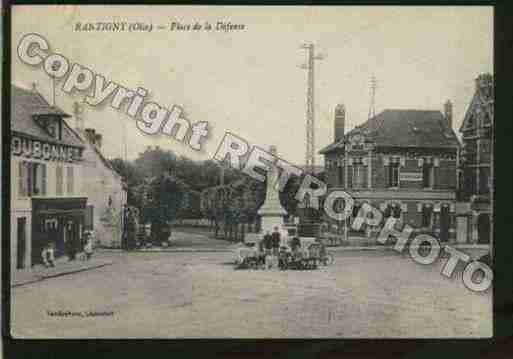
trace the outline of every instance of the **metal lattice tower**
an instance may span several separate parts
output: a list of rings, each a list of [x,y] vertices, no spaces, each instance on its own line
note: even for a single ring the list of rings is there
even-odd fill
[[[315,55],[314,44],[302,44],[301,49],[307,50],[307,63],[302,65],[301,68],[308,70],[307,95],[306,122],[306,170],[312,173],[315,167],[315,127],[314,122],[315,116],[314,105],[315,107],[314,86],[314,61],[319,60],[324,57],[320,54]]]
[[[375,78],[374,74],[371,78],[371,98],[368,116],[368,120],[369,119],[375,116],[375,97],[377,86],[376,76]]]

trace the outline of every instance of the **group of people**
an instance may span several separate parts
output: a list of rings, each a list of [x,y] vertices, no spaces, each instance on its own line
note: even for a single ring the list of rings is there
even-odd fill
[[[41,255],[44,267],[55,267],[55,241],[48,241],[44,246]],[[88,260],[92,257],[93,251],[93,235],[91,231],[85,231],[84,234],[85,243],[83,248],[84,254],[84,259]],[[66,252],[70,262],[76,259],[77,249],[75,245],[72,240],[68,240],[66,244]]]
[[[263,237],[262,241],[260,243],[260,250],[265,256],[265,266],[267,269],[271,267],[278,267],[282,252],[284,251],[285,246],[282,245],[282,237],[279,231],[279,227],[274,227],[274,232],[267,231]],[[300,237],[294,236],[288,244],[293,253],[297,252],[301,246],[299,238]]]

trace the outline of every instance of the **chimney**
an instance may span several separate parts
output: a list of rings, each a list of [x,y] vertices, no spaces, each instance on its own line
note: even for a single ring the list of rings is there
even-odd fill
[[[453,110],[453,106],[451,101],[449,99],[444,105],[444,116],[447,122],[448,126],[448,127],[452,129]]]
[[[476,91],[478,91],[485,99],[489,99],[494,96],[493,95],[493,79],[492,75],[488,73],[484,73],[479,75],[476,80]]]
[[[343,104],[338,104],[335,108],[334,130],[334,141],[337,142],[343,138],[345,129],[345,108]]]
[[[85,134],[88,140],[93,144],[95,144],[96,137],[95,130],[96,129],[90,128],[86,128],[85,130]]]
[[[102,135],[100,134],[96,134],[95,139],[95,143],[97,147],[98,148],[100,149],[102,145]]]

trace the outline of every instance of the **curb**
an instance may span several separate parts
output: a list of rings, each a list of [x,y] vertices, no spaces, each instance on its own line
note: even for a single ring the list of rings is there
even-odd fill
[[[233,250],[227,249],[211,249],[205,248],[207,249],[177,249],[155,250],[136,250],[126,251],[126,253],[150,253],[148,254],[155,253],[192,253],[213,252],[221,253],[226,252],[233,252]]]
[[[14,284],[11,284],[11,288],[18,287],[25,285],[31,284],[49,279],[76,273],[100,268],[106,266],[111,265],[115,262],[107,262],[100,264],[89,267],[84,268],[80,268],[72,270],[59,273],[52,274],[46,275],[36,275],[36,278],[27,281]]]
[[[363,250],[394,250],[394,245],[384,245],[380,246],[349,246],[333,247],[327,246],[325,249],[333,251],[340,251]],[[446,244],[449,246],[456,249],[471,250],[488,250],[490,246],[486,245],[462,245]],[[406,244],[405,247],[413,247],[413,246]],[[441,245],[442,248],[447,245]]]

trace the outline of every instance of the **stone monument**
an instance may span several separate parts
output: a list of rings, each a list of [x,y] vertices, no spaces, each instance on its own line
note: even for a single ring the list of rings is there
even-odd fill
[[[279,175],[277,166],[273,165],[267,174],[266,195],[264,202],[257,212],[261,217],[261,233],[266,233],[267,230],[273,233],[274,227],[278,227],[281,232],[284,221],[284,217],[287,213],[280,203],[279,192],[277,188],[276,188]],[[277,156],[277,151],[276,146],[270,146],[269,152],[275,156]]]

